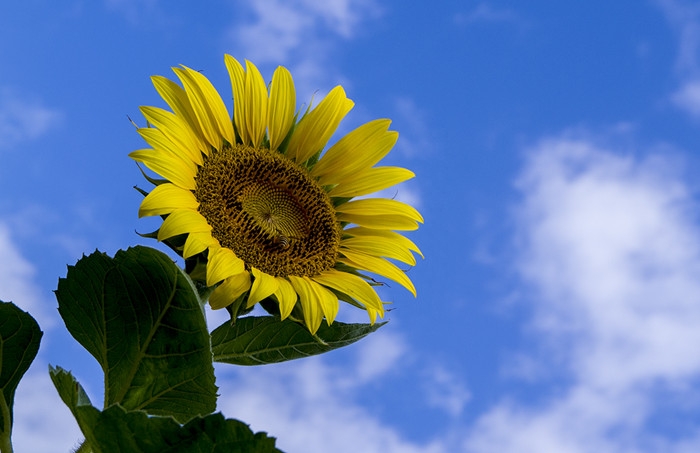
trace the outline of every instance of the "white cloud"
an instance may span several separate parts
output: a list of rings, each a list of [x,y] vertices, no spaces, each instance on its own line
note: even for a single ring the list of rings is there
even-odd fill
[[[67,451],[76,446],[81,436],[78,428],[67,408],[60,399],[48,375],[47,364],[38,357],[20,383],[15,396],[14,413],[13,442],[16,451],[29,451],[39,453],[47,453],[59,451]],[[0,222],[0,290],[0,300],[11,301],[37,319],[41,329],[45,332],[42,344],[47,340],[47,331],[58,322],[54,310],[49,310],[47,301],[42,298],[35,282],[35,268],[21,253],[13,241],[10,229],[4,224]]]
[[[696,206],[670,158],[663,156],[640,158],[616,154],[583,140],[557,139],[545,141],[533,150],[518,185],[524,196],[518,218],[521,229],[519,271],[532,290],[534,330],[541,338],[544,354],[535,360],[559,371],[564,384],[535,404],[505,400],[480,417],[465,440],[464,450],[475,453],[542,452],[584,453],[627,452],[683,452],[700,450],[700,426],[688,428],[686,432],[669,436],[651,421],[665,410],[682,417],[686,409],[679,405],[669,408],[667,401],[692,397],[691,384],[700,378],[700,359],[694,346],[700,343],[700,279],[700,229],[692,212]],[[525,370],[535,381],[541,375]]]
[[[45,107],[40,101],[22,96],[9,88],[0,88],[0,149],[10,149],[23,141],[37,139],[59,123],[62,117],[61,113],[56,110]]]
[[[681,88],[674,93],[671,98],[672,102],[678,107],[695,117],[700,117],[700,80],[690,80],[684,84]]]
[[[220,388],[219,408],[229,417],[239,418],[250,424],[255,431],[265,431],[278,438],[277,446],[285,452],[325,453],[330,451],[338,453],[441,453],[447,451],[440,439],[423,445],[406,440],[401,432],[371,410],[368,403],[374,398],[372,387],[373,382],[388,378],[401,370],[400,362],[406,358],[406,349],[400,336],[380,331],[364,339],[357,346],[353,363],[333,366],[320,357],[270,366],[240,369],[221,366],[216,369]]]
[[[678,38],[678,50],[676,60],[676,70],[681,80],[681,87],[674,92],[670,97],[671,102],[677,107],[694,117],[700,117],[700,65],[698,59],[700,55],[700,4],[679,0],[656,0]]]
[[[49,376],[47,364],[37,359],[20,383],[15,398],[14,415],[13,442],[14,450],[20,452],[49,453],[73,451],[79,444],[83,437],[75,420],[67,407],[60,398]]]
[[[352,39],[361,28],[363,22],[378,15],[380,10],[373,0],[336,0],[320,2],[313,0],[257,0],[244,5],[252,10],[255,20],[242,23],[235,23],[227,33],[226,39],[232,43],[241,59],[247,58],[259,65],[269,64],[286,66],[293,72],[299,98],[303,103],[313,93],[320,88],[324,88],[330,82],[338,83],[339,77],[332,61],[338,41]]]
[[[425,112],[417,105],[413,99],[406,97],[401,97],[396,99],[394,107],[397,113],[395,124],[399,129],[400,137],[396,147],[401,153],[408,157],[425,156],[433,153],[434,149],[428,130],[427,121],[425,117]]]
[[[42,298],[34,282],[35,268],[27,259],[23,257],[19,250],[12,240],[10,229],[4,224],[0,222],[0,272],[0,300],[7,302],[12,302],[23,310],[29,312],[38,322],[42,330],[50,328],[56,323],[56,319],[47,308],[47,303]]]
[[[680,0],[655,0],[670,23],[679,40],[679,47],[676,65],[678,71],[686,75],[693,74],[697,75],[700,68],[698,64],[698,58],[700,54],[700,6],[696,3]]]
[[[471,394],[466,387],[460,378],[441,366],[434,366],[427,371],[429,378],[426,384],[427,401],[429,405],[443,410],[453,417],[458,417],[462,412],[466,404],[471,398]]]

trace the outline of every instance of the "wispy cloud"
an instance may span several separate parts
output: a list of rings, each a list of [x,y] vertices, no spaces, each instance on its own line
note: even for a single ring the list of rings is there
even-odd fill
[[[338,54],[337,47],[344,41],[354,38],[363,28],[363,23],[380,15],[380,9],[373,0],[336,0],[320,2],[312,0],[256,0],[249,3],[239,3],[240,7],[248,7],[254,19],[243,23],[235,22],[226,34],[226,39],[241,57],[249,59],[260,65],[270,64],[274,67],[281,64],[287,66],[293,73],[298,86],[298,91],[304,100],[318,89],[323,88],[331,81],[337,82],[340,77],[331,57]]]
[[[35,282],[35,268],[22,254],[13,239],[10,228],[5,223],[0,223],[0,271],[0,300],[7,302],[12,302],[35,317],[43,330],[48,329],[56,323],[55,317],[47,309],[47,303],[42,298]]]
[[[10,149],[24,141],[37,139],[59,123],[63,116],[58,110],[47,107],[40,101],[32,97],[21,95],[14,90],[6,87],[0,87],[0,150]]]
[[[395,149],[408,157],[415,157],[431,155],[434,151],[434,146],[430,136],[428,122],[425,111],[419,107],[413,99],[409,97],[404,96],[396,99],[394,103],[394,107],[396,115],[393,127],[397,128],[400,132],[400,137]]]
[[[469,11],[458,13],[455,17],[455,23],[460,24],[489,23],[506,23],[522,27],[527,26],[528,22],[518,13],[514,10],[509,8],[503,8],[495,7],[486,2],[482,2]]]
[[[427,397],[429,405],[443,410],[452,417],[457,417],[461,415],[465,406],[471,398],[471,392],[469,392],[461,378],[455,375],[447,369],[441,366],[434,366],[427,371],[428,375],[428,379],[425,383]]]
[[[406,436],[370,409],[368,403],[373,397],[373,383],[391,378],[392,374],[401,372],[401,361],[405,361],[407,350],[400,335],[380,331],[359,342],[353,361],[339,365],[331,365],[322,356],[274,366],[238,369],[218,367],[220,392],[219,408],[227,415],[245,420],[256,430],[263,430],[278,438],[278,447],[286,452],[325,453],[331,451],[339,453],[446,453],[442,440],[421,444],[407,440]]]
[[[164,10],[158,6],[159,0],[105,0],[106,8],[121,15],[132,24],[136,24],[148,22],[152,26],[154,22],[161,23],[164,18]]]
[[[67,407],[60,398],[48,374],[48,364],[38,358],[20,383],[15,398],[13,440],[15,451],[22,451],[40,453],[69,452],[78,447],[83,437],[77,423]]]
[[[524,197],[518,213],[522,247],[518,261],[521,276],[532,291],[533,327],[541,342],[543,355],[531,358],[542,366],[559,369],[557,390],[535,405],[512,400],[504,401],[482,415],[472,427],[463,447],[473,453],[544,452],[590,453],[623,452],[683,452],[700,450],[699,427],[690,425],[684,432],[670,436],[651,421],[662,413],[681,418],[689,408],[667,402],[696,397],[689,388],[700,376],[700,360],[694,348],[700,341],[700,282],[700,231],[693,213],[693,197],[673,163],[665,156],[638,158],[606,150],[586,140],[561,139],[546,140],[533,149],[518,186]],[[531,380],[545,382],[548,377],[528,372]]]
[[[78,427],[68,409],[60,399],[48,375],[47,364],[42,358],[42,347],[38,357],[20,383],[15,396],[14,415],[13,442],[16,451],[28,451],[40,453],[48,453],[58,451],[67,451],[76,446],[81,436]],[[51,328],[57,324],[57,316],[49,303],[43,298],[35,280],[36,272],[34,265],[24,257],[14,241],[11,229],[5,224],[0,222],[0,292],[0,300],[11,301],[34,317],[44,332],[42,343],[46,343]]]
[[[678,40],[678,47],[675,68],[680,80],[680,87],[670,97],[671,102],[694,117],[700,117],[700,64],[699,60],[700,56],[700,4],[690,2],[682,0],[656,0],[667,19]]]

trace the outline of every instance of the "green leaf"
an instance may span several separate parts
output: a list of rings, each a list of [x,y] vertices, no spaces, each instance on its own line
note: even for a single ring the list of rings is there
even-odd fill
[[[150,416],[142,411],[128,411],[118,404],[112,405],[102,412],[91,405],[80,385],[68,371],[58,368],[50,368],[50,375],[59,393],[76,418],[89,445],[94,453],[247,453],[281,453],[275,446],[275,440],[264,433],[253,433],[247,425],[239,421],[225,418],[219,413],[194,418],[183,426],[171,418]]]
[[[289,319],[282,321],[277,317],[269,316],[255,317],[251,316],[237,319],[234,325],[227,321],[212,332],[212,349],[215,361],[239,365],[257,365],[281,362],[323,353],[348,345],[375,331],[386,323],[368,324],[349,324],[334,322],[330,327],[323,323],[314,336],[304,327]]]
[[[11,302],[0,301],[0,452],[12,452],[11,439],[11,433],[13,421],[13,410],[15,391],[21,379],[38,353],[40,341],[43,334],[34,318],[28,313],[23,311]]]
[[[59,304],[59,312],[72,336],[97,359],[105,375],[105,408],[117,402],[128,410],[142,410],[155,415],[170,415],[182,423],[195,416],[214,412],[216,405],[216,388],[210,345],[210,339],[200,300],[190,279],[165,254],[150,248],[139,246],[120,251],[112,258],[100,252],[96,252],[78,261],[75,266],[69,266],[66,278],[60,278],[56,294]]]

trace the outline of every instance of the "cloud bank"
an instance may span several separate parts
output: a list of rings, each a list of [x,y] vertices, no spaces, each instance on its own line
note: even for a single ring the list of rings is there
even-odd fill
[[[666,417],[682,419],[694,410],[686,401],[699,399],[691,385],[700,379],[700,360],[696,346],[700,341],[700,234],[691,193],[671,160],[661,155],[642,158],[627,156],[597,146],[589,141],[563,138],[544,141],[531,150],[529,160],[517,184],[524,198],[517,212],[521,247],[518,260],[519,273],[530,291],[533,312],[532,329],[541,347],[541,354],[532,360],[542,371],[534,374],[542,385],[553,384],[543,400],[534,402],[505,400],[480,416],[464,442],[464,451],[476,453],[525,453],[686,452],[700,450],[700,427],[691,423],[669,435],[657,421]]]

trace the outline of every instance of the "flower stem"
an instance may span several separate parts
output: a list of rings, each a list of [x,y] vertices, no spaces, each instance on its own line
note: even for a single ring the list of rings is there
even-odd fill
[[[11,429],[12,429],[10,413],[10,408],[5,399],[3,392],[0,392],[0,413],[4,422],[0,432],[0,453],[13,453],[13,449],[11,441]]]

